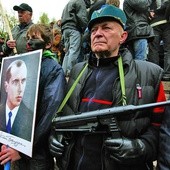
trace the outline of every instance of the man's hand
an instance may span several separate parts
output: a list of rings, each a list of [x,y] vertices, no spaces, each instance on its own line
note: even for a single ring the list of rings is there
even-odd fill
[[[0,155],[0,159],[1,165],[3,165],[9,161],[13,162],[17,160],[21,159],[21,156],[20,156],[18,151],[12,148],[5,146],[7,145],[2,145]]]
[[[64,145],[59,142],[56,138],[55,136],[51,135],[49,139],[49,148],[51,153],[54,157],[58,157],[62,156],[62,155],[64,151]]]
[[[110,154],[111,158],[118,162],[122,164],[132,164],[139,163],[136,161],[142,161],[141,159],[145,152],[145,146],[143,142],[139,139],[134,139],[121,138],[117,139],[109,139],[105,141],[105,145],[106,147],[110,152]]]
[[[14,40],[8,40],[7,42],[7,46],[12,49],[16,47],[16,41]]]
[[[154,11],[150,11],[149,14],[149,20],[152,20],[155,16],[155,12]]]

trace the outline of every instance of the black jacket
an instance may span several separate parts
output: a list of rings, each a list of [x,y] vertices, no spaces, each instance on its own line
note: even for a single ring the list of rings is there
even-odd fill
[[[60,65],[54,60],[50,58],[44,57],[42,57],[42,61],[40,74],[40,78],[38,96],[37,106],[36,119],[35,128],[33,148],[33,158],[42,159],[40,158],[47,159],[48,159],[49,154],[50,155],[48,147],[48,138],[50,131],[50,127],[52,119],[57,110],[61,103],[64,97],[65,91],[65,77],[62,69]]]
[[[165,112],[164,120],[163,120],[160,130],[160,141],[159,152],[158,165],[158,169],[161,170],[169,170],[170,166],[170,144],[169,146],[170,140],[170,106],[167,106]]]
[[[31,141],[32,129],[33,115],[33,111],[28,108],[22,101],[21,103],[18,110],[15,120],[12,127],[11,134],[26,140]],[[6,122],[5,105],[7,104],[3,103],[0,107],[0,130],[6,132]]]
[[[149,13],[151,1],[149,0],[125,0],[123,4],[123,9],[125,13],[127,18],[126,29],[128,33],[128,37],[127,42],[136,39],[140,39],[142,38],[150,40],[154,37],[154,33],[152,28],[149,23]]]
[[[157,115],[152,112],[147,111],[141,111],[137,112],[131,116],[127,116],[123,118],[118,119],[118,124],[121,130],[122,135],[131,138],[139,138],[145,143],[147,152],[143,155],[143,159],[135,165],[131,165],[131,161],[128,165],[121,165],[111,160],[107,152],[104,148],[101,148],[102,156],[102,170],[109,170],[113,169],[120,170],[137,170],[135,169],[143,170],[147,170],[147,166],[152,163],[152,161],[156,159],[157,153],[159,128],[151,125],[150,121],[156,121],[158,124],[161,119],[161,113],[159,118]],[[158,95],[158,91],[163,71],[160,67],[152,63],[144,61],[133,60],[131,55],[126,49],[122,54],[124,70],[125,74],[125,83],[127,100],[127,104],[139,105],[149,103],[155,102]],[[63,113],[67,114],[73,114],[79,112],[79,105],[81,100],[82,92],[85,86],[87,80],[93,72],[94,66],[89,63],[89,67],[85,71],[68,101]],[[70,159],[72,153],[72,149],[74,146],[76,137],[70,141],[70,144],[65,146],[65,152],[62,160],[58,160],[58,164],[62,170],[70,169],[68,167]],[[121,93],[120,80],[118,76],[113,84],[111,93],[113,97],[113,107],[121,105]],[[76,79],[82,68],[84,67],[85,63],[80,63],[73,67],[70,77],[68,85],[68,90]],[[142,87],[142,97],[140,100],[138,97],[137,89],[136,85],[138,84]],[[117,67],[117,61],[113,64]],[[151,120],[151,115],[155,119]],[[89,167],[91,162],[89,160]]]
[[[154,11],[155,13],[154,17],[151,19],[151,25],[157,23],[158,25],[162,25],[158,23],[161,21],[164,21],[163,24],[168,23],[166,22],[170,21],[170,1],[168,0],[161,4],[161,5],[158,9],[156,2],[156,0],[153,0],[150,6],[150,10]]]
[[[61,24],[61,28],[62,32],[66,29],[71,29],[76,30],[82,33],[83,33],[87,26],[88,20],[86,5],[84,1],[85,0],[70,0],[66,6],[65,7],[62,14]]]
[[[66,82],[63,70],[59,64],[49,55],[50,56],[43,56],[42,59],[40,74],[39,86],[38,93],[38,97],[36,115],[35,130],[34,134],[33,149],[33,155],[31,160],[36,162],[36,160],[38,164],[38,161],[43,161],[47,163],[45,164],[49,164],[51,163],[53,159],[49,151],[48,144],[48,139],[50,132],[51,126],[51,122],[53,117],[60,105],[64,97],[65,93],[65,88]],[[23,159],[19,160],[24,167],[24,162],[28,162],[29,157],[25,157],[22,153],[22,158]]]

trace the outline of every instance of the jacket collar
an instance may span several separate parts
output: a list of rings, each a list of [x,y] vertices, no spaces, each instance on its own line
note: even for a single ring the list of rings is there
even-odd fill
[[[130,64],[132,60],[132,55],[127,48],[122,48],[124,49],[120,49],[119,54],[118,56],[114,56],[109,58],[99,58],[101,59],[96,58],[94,53],[91,53],[88,61],[89,65],[94,67],[107,66],[116,65],[117,67],[118,63],[118,59],[120,55],[121,57],[122,55],[123,65],[130,65]]]
[[[90,66],[97,67],[108,66],[113,65],[116,60],[117,62],[117,60],[119,56],[116,56],[108,58],[98,58],[100,59],[96,58],[95,54],[92,53],[89,58],[89,62],[88,60]]]

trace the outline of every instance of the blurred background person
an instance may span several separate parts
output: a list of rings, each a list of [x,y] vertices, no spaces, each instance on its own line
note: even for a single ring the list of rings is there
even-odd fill
[[[81,50],[82,36],[87,26],[88,20],[88,16],[87,10],[90,6],[91,3],[90,0],[70,0],[65,7],[62,14],[61,23],[61,29],[64,43],[65,53],[64,59],[62,65],[65,75],[69,77],[70,71],[75,64],[81,61],[80,54]]]
[[[16,50],[18,54],[27,52],[26,45],[27,40],[26,37],[26,33],[29,27],[33,24],[32,19],[33,12],[32,7],[25,3],[23,3],[18,6],[16,4],[12,9],[18,12],[18,15],[19,25],[16,25],[12,30],[12,32],[13,40],[11,40],[7,39],[3,46],[3,51],[6,56],[13,55],[14,55],[13,49],[16,48]]]
[[[150,13],[151,19],[151,25],[153,28],[155,35],[155,37],[153,41],[149,43],[149,52],[148,59],[149,61],[161,66],[164,69],[165,72],[164,77],[166,77],[170,78],[170,22],[169,18],[170,14],[170,8],[168,8],[170,5],[170,1],[168,0],[152,0],[152,3],[150,7],[151,11]],[[163,49],[163,60],[162,65],[161,65],[160,50],[161,46]]]
[[[128,37],[126,43],[127,44],[129,49],[132,53],[134,57],[134,59],[142,60],[146,60],[147,59],[148,51],[148,41],[154,40],[153,39],[154,35],[153,28],[150,26],[149,21],[149,9],[151,2],[150,0],[124,0],[123,7],[123,9],[127,17],[127,20],[126,29],[128,33]]]
[[[56,57],[59,63],[62,65],[63,60],[65,52],[64,51],[64,45],[62,40],[62,36],[61,29],[60,21],[59,20],[55,23],[54,23],[52,31],[53,31],[53,40],[52,49],[51,47],[52,52],[56,54]]]

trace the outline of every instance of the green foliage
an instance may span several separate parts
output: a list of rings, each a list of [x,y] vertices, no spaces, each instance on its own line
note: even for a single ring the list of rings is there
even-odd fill
[[[8,15],[8,19],[9,23],[11,29],[18,24],[18,19],[14,16],[12,16]]]
[[[8,34],[6,28],[4,21],[4,20],[1,14],[0,15],[0,37],[5,38],[6,38]],[[17,18],[13,15],[14,16],[7,15],[7,17],[9,24],[10,29],[12,29],[17,23],[18,25],[18,21]]]
[[[48,25],[50,21],[47,14],[45,13],[43,13],[39,18],[38,24],[39,23],[40,23]]]
[[[52,17],[51,22],[55,22],[54,23],[57,21],[55,20],[57,19],[53,18]]]
[[[6,39],[6,38],[8,34],[8,33],[3,31],[3,30],[0,29],[0,38],[2,38]]]

